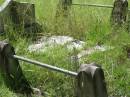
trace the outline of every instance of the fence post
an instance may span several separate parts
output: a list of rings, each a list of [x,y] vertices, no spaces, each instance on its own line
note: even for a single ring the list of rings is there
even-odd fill
[[[29,83],[25,77],[19,64],[18,60],[13,58],[13,57],[11,56],[15,54],[14,49],[10,44],[4,42],[0,42],[0,69],[6,85],[12,90],[16,92],[23,93],[29,95],[32,93],[32,88],[31,88]]]
[[[42,26],[36,22],[35,15],[35,4],[30,3],[26,2],[20,2],[12,0],[5,9],[1,12],[4,22],[5,25],[9,25],[10,26],[6,26],[5,30],[9,29],[11,29],[7,27],[12,27],[14,31],[15,29],[17,33],[18,32],[19,32],[21,36],[22,35],[28,35],[26,36],[33,34],[36,34],[36,32],[41,32],[42,30]],[[36,35],[32,35],[34,36]]]
[[[57,17],[61,15],[66,16],[64,17],[68,16],[70,8],[72,4],[72,0],[59,0],[58,7],[56,14],[56,18]]]
[[[19,28],[22,28],[24,32],[25,30],[25,33],[27,28],[31,28],[36,21],[35,20],[35,5],[34,4],[26,3],[21,3],[16,1],[12,1],[9,7],[9,14],[10,12],[11,19],[14,25],[14,28],[17,29],[18,28],[17,32],[18,30],[19,32]],[[33,29],[30,29],[30,32],[33,32],[31,30]]]
[[[77,97],[108,97],[106,86],[105,82],[104,73],[102,69],[100,68],[102,67],[100,67],[95,64],[90,64],[86,65],[88,64],[84,64],[80,66],[79,72],[77,78],[77,88],[76,93],[77,91]]]
[[[127,15],[128,11],[128,1],[126,0],[115,0],[113,9],[111,15],[111,20],[110,18],[112,26],[120,26],[126,22]]]
[[[130,9],[128,12],[128,31],[130,34]]]
[[[0,35],[4,33],[4,25],[2,16],[0,14]]]

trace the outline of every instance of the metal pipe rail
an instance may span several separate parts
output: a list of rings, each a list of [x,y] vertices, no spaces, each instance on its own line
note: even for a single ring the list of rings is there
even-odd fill
[[[85,6],[96,7],[100,7],[109,8],[113,8],[113,5],[108,5],[96,4],[80,4],[76,3],[78,4],[71,4],[74,6]],[[130,12],[130,9],[128,9],[129,10]]]
[[[58,72],[62,73],[75,77],[79,74],[78,73],[67,70],[63,69],[50,65],[46,64],[33,60],[19,56],[15,55],[12,56],[12,57],[19,60],[29,63],[39,66],[45,68]]]

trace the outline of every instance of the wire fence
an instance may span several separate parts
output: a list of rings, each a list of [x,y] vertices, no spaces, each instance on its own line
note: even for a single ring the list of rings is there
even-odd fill
[[[91,7],[95,7],[106,8],[111,8],[109,9],[113,8],[113,5],[108,5],[96,4],[80,4],[76,3],[71,5],[76,6],[80,6],[87,7],[87,6]],[[130,9],[128,9],[129,10],[130,12]]]

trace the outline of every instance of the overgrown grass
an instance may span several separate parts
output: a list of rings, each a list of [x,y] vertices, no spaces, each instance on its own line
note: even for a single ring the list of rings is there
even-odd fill
[[[108,92],[110,96],[118,97],[125,96],[130,97],[130,65],[129,67],[130,61],[127,57],[126,51],[124,50],[124,46],[130,43],[129,38],[130,36],[127,31],[121,29],[117,32],[113,34],[110,24],[110,18],[111,10],[112,9],[87,7],[73,6],[68,17],[65,18],[61,16],[62,17],[55,18],[57,8],[58,0],[41,0],[37,1],[31,0],[17,0],[20,1],[28,1],[36,4],[36,17],[38,22],[43,25],[44,31],[40,33],[45,36],[58,35],[65,35],[72,36],[78,39],[82,40],[86,42],[86,48],[94,46],[98,44],[109,45],[115,48],[104,52],[97,52],[91,55],[85,57],[80,60],[80,64],[84,63],[88,63],[94,62],[101,65],[103,67],[107,84]],[[57,73],[49,71],[45,69],[32,65],[20,61],[20,63],[23,69],[25,75],[32,85],[34,87],[40,88],[42,91],[44,93],[50,97],[74,97],[75,81],[71,77]],[[1,40],[7,38],[11,41],[10,42],[15,48],[17,54],[23,56],[30,58],[49,64],[70,70],[75,71],[80,67],[76,65],[71,61],[71,57],[74,53],[73,51],[71,52],[65,49],[64,47],[60,46],[50,49],[44,53],[30,53],[27,49],[28,45],[32,43],[31,39],[28,39],[24,37],[21,38],[20,35],[12,30],[8,30],[10,31],[4,36],[0,36]],[[16,95],[11,92],[4,84],[3,80],[0,78],[0,91],[0,97],[15,97]],[[73,0],[73,3],[88,3],[109,4],[113,4],[113,0]]]

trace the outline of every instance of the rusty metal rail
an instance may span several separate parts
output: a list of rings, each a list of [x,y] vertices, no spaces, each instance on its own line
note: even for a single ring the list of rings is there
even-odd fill
[[[67,70],[63,69],[50,65],[43,63],[33,60],[19,56],[15,55],[13,55],[13,58],[23,61],[29,63],[42,67],[52,70],[58,72],[63,73],[67,75],[69,75],[75,77],[79,74],[78,73]]]
[[[108,8],[113,8],[113,5],[108,5],[96,4],[80,4],[76,3],[71,5],[76,6],[84,6],[85,7],[86,6],[95,7]],[[129,10],[130,12],[130,9],[128,9]]]

